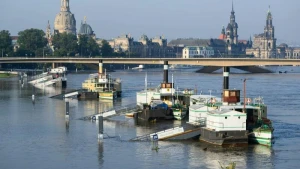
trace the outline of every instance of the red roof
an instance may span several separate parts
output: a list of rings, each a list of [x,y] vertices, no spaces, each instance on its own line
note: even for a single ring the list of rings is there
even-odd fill
[[[226,35],[225,34],[221,34],[219,37],[219,39],[224,40],[226,39]]]

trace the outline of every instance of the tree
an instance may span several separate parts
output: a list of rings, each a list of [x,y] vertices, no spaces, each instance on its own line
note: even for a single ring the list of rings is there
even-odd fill
[[[18,33],[19,37],[18,38],[18,43],[20,46],[19,50],[18,48],[18,53],[24,56],[24,53],[21,51],[26,51],[25,56],[26,54],[29,56],[36,56],[38,50],[43,50],[43,49],[47,44],[47,39],[45,38],[45,34],[43,30],[36,29],[32,28],[33,29],[27,29]]]
[[[7,53],[10,57],[11,56],[10,52],[11,54],[13,50],[12,50],[13,48],[12,43],[12,39],[11,39],[9,31],[5,30],[1,30],[3,31],[0,31],[0,56],[5,56]]]
[[[96,41],[92,38],[86,35],[80,35],[79,38],[79,48],[78,48],[80,56],[96,56],[100,54],[100,48]]]
[[[95,40],[96,39],[90,38],[89,39],[87,43],[87,47],[89,54],[89,56],[99,56],[100,54],[100,48],[99,46]]]
[[[112,56],[113,52],[113,49],[112,48],[106,40],[103,40],[102,42],[101,51],[101,55],[105,57],[106,56]]]
[[[54,35],[52,43],[53,43],[54,49],[54,56],[75,56],[78,52],[78,48],[77,39],[76,35],[72,34],[63,33],[59,33]]]

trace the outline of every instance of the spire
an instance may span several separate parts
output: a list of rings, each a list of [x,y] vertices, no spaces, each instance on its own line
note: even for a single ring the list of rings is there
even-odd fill
[[[48,29],[52,29],[50,27],[50,23],[48,19],[47,31]]]
[[[224,24],[222,28],[221,34],[225,34],[225,29]]]
[[[233,0],[232,1],[232,11],[230,12],[234,13],[234,7]]]

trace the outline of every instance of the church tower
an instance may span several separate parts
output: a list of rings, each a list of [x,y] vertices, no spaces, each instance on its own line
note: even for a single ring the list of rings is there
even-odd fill
[[[238,43],[238,25],[235,20],[235,15],[233,3],[232,1],[232,9],[230,17],[230,21],[226,29],[226,41],[229,46],[229,44],[233,44],[237,45]]]
[[[48,24],[46,30],[46,31],[45,35],[46,33],[45,37],[48,39],[51,39],[52,34],[51,33],[51,29],[50,24],[48,19]]]
[[[75,16],[71,13],[70,9],[69,0],[61,0],[61,6],[60,11],[56,16],[54,24],[54,31],[57,33],[65,33],[63,32],[69,33],[76,34],[76,23]]]
[[[270,10],[270,6],[267,14],[266,23],[266,25],[264,29],[264,35],[266,42],[265,42],[268,49],[272,49],[276,48],[276,43],[275,32],[274,27],[272,22],[273,20],[272,15]]]

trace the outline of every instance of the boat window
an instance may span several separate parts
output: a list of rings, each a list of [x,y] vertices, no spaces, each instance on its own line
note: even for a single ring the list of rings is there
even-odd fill
[[[233,92],[230,92],[230,96],[236,96],[236,95],[235,91],[231,91]]]
[[[238,119],[240,119],[240,116],[238,116]]]
[[[229,91],[224,91],[224,96],[227,97],[229,96]]]
[[[227,119],[227,116],[225,116],[225,119]]]

